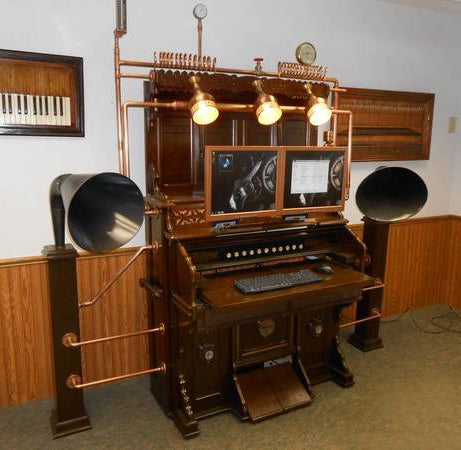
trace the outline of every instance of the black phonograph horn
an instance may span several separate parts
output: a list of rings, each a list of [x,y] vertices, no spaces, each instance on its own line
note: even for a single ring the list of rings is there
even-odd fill
[[[363,241],[366,245],[370,259],[370,263],[366,270],[367,274],[377,278],[384,282],[390,224],[411,217],[422,209],[427,200],[428,190],[422,178],[410,169],[399,167],[380,167],[365,178],[359,186],[356,195],[356,202],[359,209],[364,215],[364,226]],[[379,318],[355,325],[354,333],[350,336],[349,342],[363,351],[373,350],[383,346],[379,333]],[[374,311],[381,309],[383,289],[379,288],[363,293],[363,301],[357,303],[356,319],[360,320],[373,315]]]
[[[64,247],[65,241],[65,218],[67,214],[68,228],[73,241],[84,250],[95,253],[115,250],[130,241],[136,234],[142,225],[144,217],[144,201],[142,193],[132,180],[122,175],[115,173],[102,173],[98,174],[67,174],[59,176],[52,181],[50,188],[50,202],[55,242],[56,247]]]
[[[378,169],[363,180],[359,186],[356,195],[356,202],[359,209],[366,218],[379,222],[393,222],[409,218],[421,210],[427,200],[428,194],[427,188],[421,177],[409,169],[398,167],[383,167]]]

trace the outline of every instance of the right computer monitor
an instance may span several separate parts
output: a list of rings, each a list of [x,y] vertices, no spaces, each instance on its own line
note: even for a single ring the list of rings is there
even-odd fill
[[[345,193],[345,187],[343,181],[345,153],[346,149],[342,147],[285,147],[284,156],[285,170],[283,196],[283,205],[282,214],[306,212],[313,211],[339,211],[344,209]]]

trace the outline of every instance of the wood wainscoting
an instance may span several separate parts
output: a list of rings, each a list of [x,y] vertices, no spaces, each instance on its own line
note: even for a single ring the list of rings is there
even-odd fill
[[[53,395],[53,377],[49,303],[47,281],[47,264],[42,257],[0,261],[0,407],[24,403]],[[383,306],[383,315],[388,316],[402,312],[409,308],[418,308],[432,304],[446,303],[461,309],[461,216],[438,216],[411,220],[391,225],[386,276],[386,287]],[[138,282],[145,275],[145,260],[142,256],[96,305],[80,312],[82,339],[89,339],[147,329],[147,299]],[[103,343],[83,349],[83,365],[85,382],[149,368],[147,336]],[[79,295],[81,302],[90,299],[103,285],[132,255],[137,249],[132,248],[101,255],[84,255],[79,257],[77,263]],[[363,225],[351,225],[352,229],[360,236]]]
[[[0,261],[0,408],[48,397],[54,395],[53,378],[52,346],[46,260],[40,257]],[[145,276],[145,257],[141,256],[116,284],[94,306],[82,309],[80,323],[83,340],[147,329],[147,301],[145,293],[139,285],[139,279]],[[122,340],[103,343],[85,347],[82,352],[82,360],[85,382],[149,368],[147,335]],[[123,266],[137,249],[130,248],[102,255],[86,255],[78,257],[77,264],[79,297],[81,301],[88,300],[97,293],[108,279]]]
[[[390,225],[386,267],[385,284],[382,312],[384,317],[401,313],[410,308],[415,309],[434,304],[448,304],[457,308],[461,307],[461,278],[458,274],[461,269],[461,216],[446,215],[432,217],[416,218]],[[359,224],[350,227],[360,238],[363,234],[363,225]]]

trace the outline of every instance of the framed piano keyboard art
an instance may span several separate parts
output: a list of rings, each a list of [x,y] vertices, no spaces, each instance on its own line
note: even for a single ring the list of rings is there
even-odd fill
[[[6,50],[0,50],[0,135],[74,136],[84,137],[83,58],[76,57]]]

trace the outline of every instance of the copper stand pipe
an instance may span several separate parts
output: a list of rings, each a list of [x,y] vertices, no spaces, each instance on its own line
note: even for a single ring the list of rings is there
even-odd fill
[[[158,249],[158,244],[156,241],[154,245],[149,245],[140,247],[133,257],[129,260],[127,264],[120,269],[106,284],[96,296],[92,300],[78,304],[80,308],[84,307],[91,306],[97,302],[106,292],[120,277],[137,259],[145,250],[154,250]]]
[[[203,28],[202,19],[198,19],[198,23],[197,27],[198,33],[198,58],[201,58],[202,56],[202,36]]]
[[[73,374],[69,376],[66,383],[68,388],[73,389],[82,389],[96,386],[112,382],[136,377],[141,376],[148,374],[155,373],[159,373],[163,375],[166,373],[166,366],[164,361],[159,367],[142,371],[132,373],[113,377],[95,381],[81,384],[81,376]]]
[[[67,333],[62,337],[62,342],[65,347],[69,347],[73,348],[105,342],[109,341],[116,340],[138,336],[148,334],[156,333],[158,332],[163,336],[165,332],[165,327],[163,323],[160,323],[158,327],[156,328],[134,332],[118,335],[95,339],[86,341],[82,341],[78,342],[77,337],[74,333]]]
[[[381,317],[381,313],[376,309],[373,309],[372,311],[373,315],[363,319],[357,320],[350,322],[348,322],[339,326],[340,329],[348,327],[361,323],[376,319]]]
[[[118,147],[119,159],[119,173],[124,174],[125,172],[123,165],[123,143],[122,139],[123,133],[123,127],[121,107],[121,88],[120,65],[119,35],[116,30],[114,33],[114,66],[115,88],[115,95],[117,118]]]

